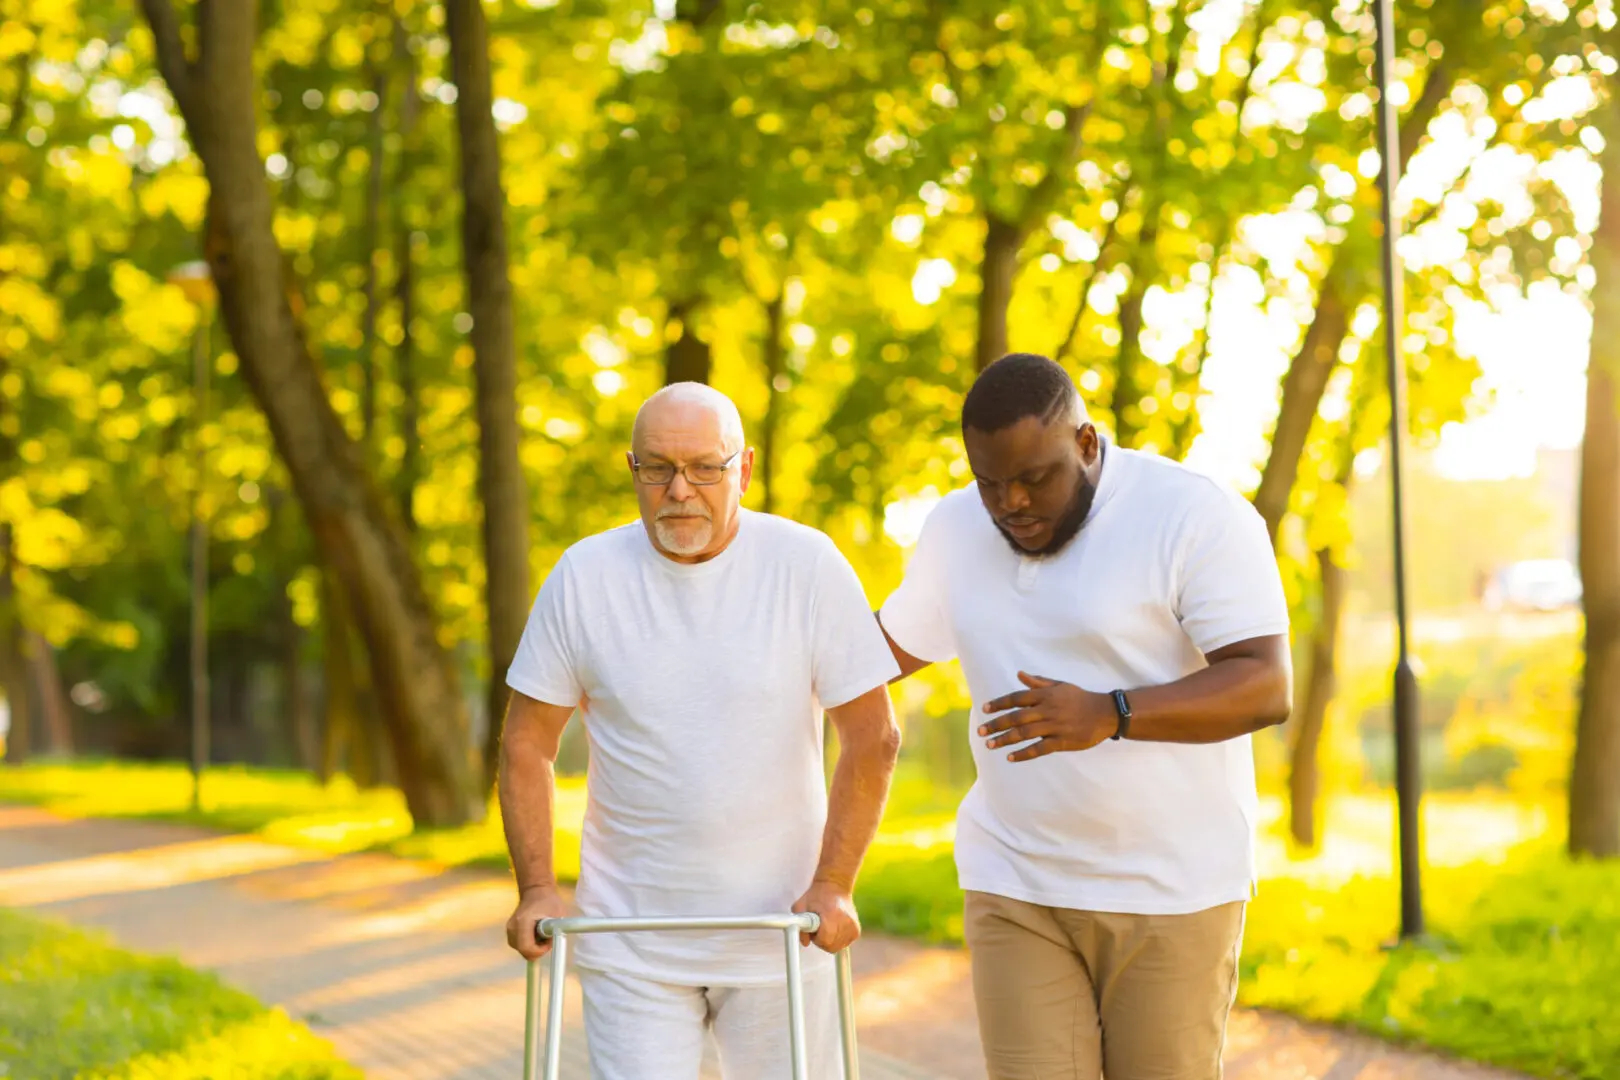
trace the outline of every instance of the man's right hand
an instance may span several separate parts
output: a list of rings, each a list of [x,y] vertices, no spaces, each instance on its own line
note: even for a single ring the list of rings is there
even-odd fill
[[[533,887],[521,893],[516,910],[506,924],[507,943],[527,960],[533,960],[544,956],[551,950],[552,944],[549,940],[536,940],[536,924],[540,919],[565,917],[567,913],[560,891],[554,885]]]

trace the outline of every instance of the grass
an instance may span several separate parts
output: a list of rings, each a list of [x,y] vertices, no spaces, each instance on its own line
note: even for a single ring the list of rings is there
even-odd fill
[[[1558,853],[1558,805],[1505,795],[1443,794],[1425,800],[1427,912],[1440,947],[1385,949],[1397,926],[1397,889],[1392,875],[1393,799],[1371,794],[1338,796],[1329,803],[1322,850],[1306,856],[1288,848],[1282,800],[1264,798],[1259,847],[1262,883],[1247,924],[1240,1000],[1553,1078],[1617,1080],[1620,1068],[1620,864],[1572,864]],[[181,766],[40,764],[0,770],[0,801],[31,802],[70,814],[123,814],[196,821],[335,852],[374,848],[445,864],[507,867],[498,818],[457,830],[411,835],[403,805],[393,791],[359,792],[342,780],[323,788],[305,775],[219,769],[205,777],[203,814],[189,812],[189,779]],[[903,772],[862,876],[858,899],[867,927],[945,944],[961,941],[960,899],[951,852],[955,796]],[[565,780],[559,794],[558,865],[565,879],[578,872],[578,826],[585,805],[582,781]]]
[[[1392,868],[1393,806],[1386,796],[1343,796],[1332,802],[1323,850],[1304,858],[1285,844],[1282,801],[1267,798],[1259,848],[1262,880],[1246,924],[1239,1001],[1551,1078],[1620,1079],[1620,863],[1572,863],[1557,849],[1556,806],[1489,795],[1446,795],[1427,799],[1424,817],[1429,852],[1424,883],[1431,947],[1388,948],[1398,925],[1398,890]],[[859,907],[868,926],[945,943],[960,943],[963,931],[948,830],[885,828],[863,874]]]
[[[359,1071],[339,1060],[328,1044],[278,1010],[268,1010],[251,998],[171,960],[138,956],[110,946],[98,937],[0,907],[0,1075],[10,1080],[361,1080]]]

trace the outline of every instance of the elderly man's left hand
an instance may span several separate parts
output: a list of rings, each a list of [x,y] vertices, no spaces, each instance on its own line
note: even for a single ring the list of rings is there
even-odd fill
[[[801,934],[801,945],[815,944],[826,952],[835,953],[851,945],[860,937],[861,931],[858,915],[850,890],[842,885],[829,881],[817,880],[792,907],[793,914],[812,912],[820,916],[821,926],[815,935]]]

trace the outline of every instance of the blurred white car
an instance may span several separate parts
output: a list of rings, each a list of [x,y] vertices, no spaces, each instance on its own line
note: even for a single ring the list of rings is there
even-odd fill
[[[1550,612],[1579,606],[1582,598],[1582,584],[1576,567],[1567,559],[1535,559],[1516,562],[1499,569],[1486,586],[1484,599],[1486,606],[1494,610],[1512,610]]]

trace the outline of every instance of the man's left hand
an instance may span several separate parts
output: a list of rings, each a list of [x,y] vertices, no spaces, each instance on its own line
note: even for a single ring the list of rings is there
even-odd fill
[[[833,882],[817,880],[813,882],[809,889],[791,908],[794,914],[813,912],[820,917],[820,928],[815,935],[801,934],[801,945],[813,943],[828,953],[836,953],[851,945],[860,937],[861,931],[858,915],[850,890]]]
[[[983,706],[984,713],[1003,713],[978,727],[978,735],[990,737],[986,745],[990,749],[1038,740],[1008,755],[1013,762],[1029,760],[1060,751],[1080,751],[1092,748],[1118,731],[1119,719],[1110,695],[1090,692],[1068,683],[1019,672],[1018,677],[1027,689],[997,698]]]

